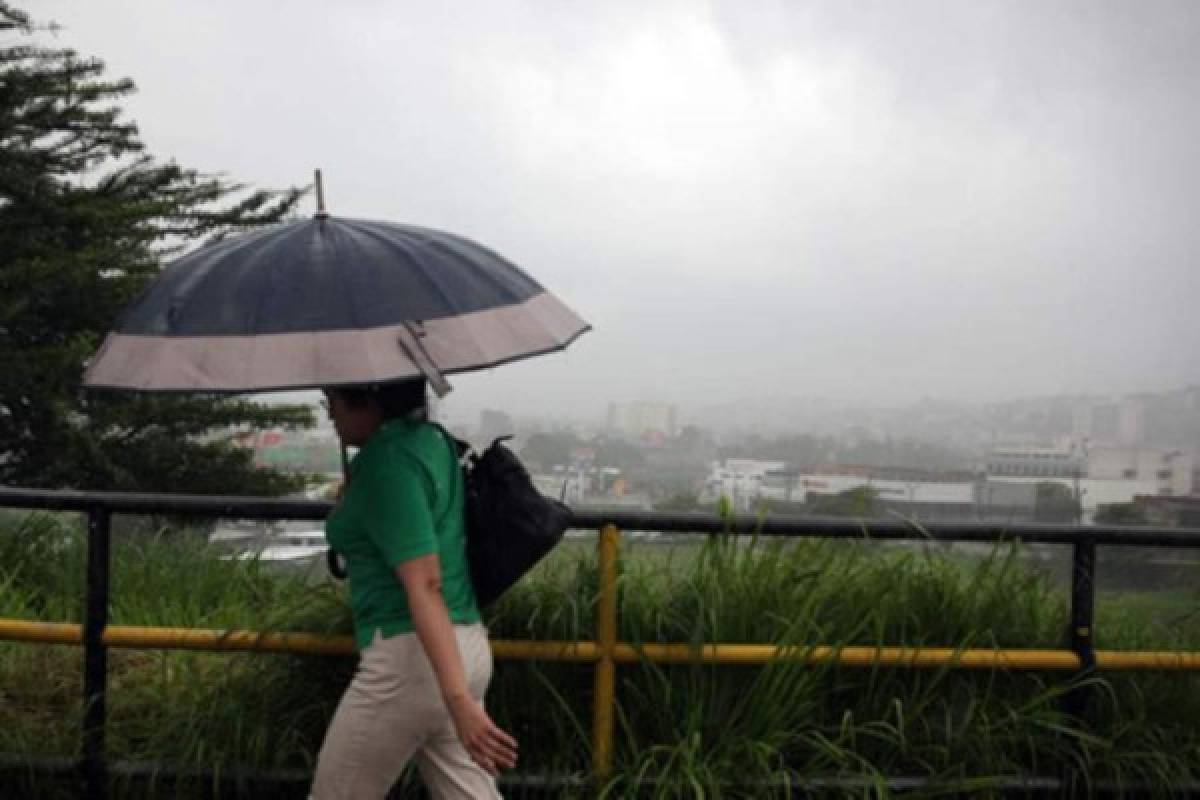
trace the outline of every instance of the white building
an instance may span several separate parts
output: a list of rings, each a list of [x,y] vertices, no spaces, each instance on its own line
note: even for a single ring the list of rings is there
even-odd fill
[[[1151,481],[1155,482],[1155,489],[1146,494],[1185,496],[1195,492],[1194,479],[1196,467],[1196,454],[1176,449],[1141,447],[1093,447],[1088,450],[1087,476],[1093,479]]]
[[[985,468],[987,474],[992,477],[1068,478],[1080,477],[1087,474],[1087,451],[1081,443],[1068,438],[1045,444],[996,446],[987,456]]]
[[[781,461],[766,461],[750,459],[727,459],[723,462],[713,462],[701,496],[701,502],[713,502],[723,496],[729,498],[735,509],[748,510],[756,500],[769,496],[764,492],[764,484],[771,473],[784,473],[788,465]]]
[[[629,403],[609,403],[607,421],[608,430],[619,433],[627,437],[636,439],[653,432],[673,437],[677,431],[677,407],[671,404],[644,402],[631,402]]]
[[[1020,522],[1030,521],[1034,518],[1036,496],[1035,483],[1046,478],[1032,479],[1026,485],[984,480],[977,476],[924,474],[914,471],[904,475],[895,470],[882,472],[888,477],[882,477],[865,467],[803,472],[788,470],[784,462],[730,459],[722,463],[713,463],[701,500],[710,503],[723,495],[731,500],[735,509],[740,511],[753,510],[759,501],[770,500],[812,505],[822,498],[861,488],[870,489],[879,502],[878,513],[884,515],[899,514],[925,520],[946,521],[987,519]]]
[[[1195,492],[1195,453],[1142,446],[1097,445],[1082,441],[1063,440],[1052,445],[997,447],[989,454],[986,466],[988,480],[995,482],[1035,484],[1042,482],[1058,483],[1079,494],[1084,522],[1090,521],[1102,505],[1131,503],[1137,495],[1185,496]]]
[[[917,505],[957,505],[972,504],[975,500],[975,483],[965,482],[883,479],[853,474],[813,474],[798,475],[796,490],[792,495],[795,502],[808,502],[810,495],[833,495],[856,488],[871,488],[880,500]]]
[[[880,514],[899,513],[924,519],[943,520],[997,518],[1024,521],[1032,518],[1034,507],[1034,489],[969,479],[960,480],[913,477],[876,477],[864,469],[849,469],[844,472],[823,471],[798,473],[788,470],[783,462],[732,459],[713,465],[701,500],[710,502],[723,495],[731,499],[736,510],[752,510],[758,501],[771,500],[811,504],[824,496],[833,496],[854,489],[869,488],[881,503]]]

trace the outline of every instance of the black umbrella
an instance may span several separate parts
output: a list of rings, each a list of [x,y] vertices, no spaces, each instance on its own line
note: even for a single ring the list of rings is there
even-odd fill
[[[125,312],[89,365],[84,378],[85,386],[161,391],[259,391],[362,384],[424,375],[441,395],[450,389],[442,375],[480,369],[564,348],[591,327],[515,265],[483,246],[449,233],[408,225],[332,217],[320,210],[314,219],[286,223],[204,247],[173,262]]]

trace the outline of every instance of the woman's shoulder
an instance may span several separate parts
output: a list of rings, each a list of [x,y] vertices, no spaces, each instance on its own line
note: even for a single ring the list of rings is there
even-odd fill
[[[422,420],[405,420],[396,426],[394,438],[397,443],[418,451],[425,455],[440,455],[446,447],[446,440],[439,425],[433,422]]]
[[[378,433],[378,440],[371,441],[360,454],[364,469],[375,469],[415,462],[427,467],[441,461],[447,449],[445,440],[439,428],[431,423],[413,420],[390,420]]]

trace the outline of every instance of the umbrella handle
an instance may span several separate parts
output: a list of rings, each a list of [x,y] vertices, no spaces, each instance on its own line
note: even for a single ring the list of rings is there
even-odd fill
[[[425,377],[439,398],[446,396],[453,388],[436,365],[425,348],[420,341],[423,331],[411,322],[404,322],[397,330],[398,335],[397,342],[409,358]]]
[[[315,215],[317,219],[326,219],[329,215],[326,209],[322,172],[319,168],[314,171],[315,188],[317,203],[317,211]]]

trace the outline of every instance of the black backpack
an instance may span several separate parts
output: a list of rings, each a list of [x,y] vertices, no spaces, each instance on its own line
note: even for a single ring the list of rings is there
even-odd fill
[[[570,523],[573,514],[567,505],[539,493],[519,458],[503,443],[512,436],[498,437],[480,454],[442,428],[443,433],[455,447],[464,471],[465,487],[466,550],[477,601],[481,607],[491,604],[558,544]]]
[[[441,426],[434,423],[453,447],[464,476],[467,559],[477,602],[480,607],[490,605],[549,552],[562,538],[571,521],[572,512],[565,504],[541,494],[534,486],[528,472],[504,442],[512,436],[499,437],[480,453]],[[331,549],[326,555],[330,571],[338,579],[346,577],[339,558]]]

